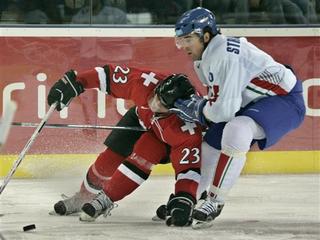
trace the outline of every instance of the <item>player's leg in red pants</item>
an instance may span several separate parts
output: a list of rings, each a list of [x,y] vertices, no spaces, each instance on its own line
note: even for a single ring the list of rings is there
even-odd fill
[[[102,188],[103,182],[108,180],[121,163],[132,153],[135,144],[143,133],[139,131],[126,131],[122,130],[114,129],[107,137],[104,143],[107,147],[107,149],[99,155],[94,163],[90,167],[87,172],[86,176],[81,186],[81,194],[88,194],[90,195],[98,193]],[[131,107],[126,113],[120,120],[116,125],[124,127],[129,126],[140,127],[139,119],[136,113],[135,107]]]
[[[165,158],[167,154],[166,144],[160,141],[154,134],[150,132],[146,132],[138,140],[135,145],[132,153],[127,159],[123,161],[115,171],[111,177],[108,181],[104,182],[103,189],[106,194],[113,202],[118,201],[128,195],[141,185],[149,176],[151,172],[153,166],[160,163],[161,159]]]
[[[80,193],[83,195],[90,195],[94,196],[96,194],[101,190],[104,183],[109,180],[115,171],[119,166],[125,158],[125,157],[112,151],[109,147],[104,152],[100,153],[96,160],[90,167],[87,172],[86,176],[81,185]]]

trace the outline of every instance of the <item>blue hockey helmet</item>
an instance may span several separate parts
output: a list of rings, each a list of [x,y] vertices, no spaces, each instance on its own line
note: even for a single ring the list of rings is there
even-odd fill
[[[216,35],[219,31],[216,25],[215,15],[209,10],[205,8],[199,7],[197,7],[186,12],[178,19],[175,25],[175,29],[176,37],[179,37],[187,35],[191,33],[196,33],[200,35],[201,36],[203,36],[204,32],[202,31],[206,28],[210,29],[213,35]]]

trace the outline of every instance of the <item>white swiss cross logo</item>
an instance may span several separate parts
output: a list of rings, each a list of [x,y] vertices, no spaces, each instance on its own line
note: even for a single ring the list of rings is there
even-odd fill
[[[197,127],[195,123],[187,122],[185,122],[185,126],[184,124],[181,128],[183,132],[188,131],[189,131],[190,136],[191,135],[195,134],[195,130],[193,130]]]
[[[141,77],[145,79],[145,82],[144,80],[143,85],[147,86],[147,88],[150,84],[151,83],[155,84],[155,85],[160,81],[156,79],[155,76],[156,74],[152,72],[148,73],[150,74],[142,73]]]

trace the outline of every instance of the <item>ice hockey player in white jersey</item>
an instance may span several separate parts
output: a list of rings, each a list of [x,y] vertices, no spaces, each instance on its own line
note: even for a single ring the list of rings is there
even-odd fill
[[[262,150],[276,143],[282,137],[299,126],[303,121],[305,114],[305,106],[302,94],[302,83],[298,80],[291,68],[275,61],[272,57],[249,42],[244,38],[229,37],[222,35],[216,25],[214,14],[209,10],[199,7],[186,12],[178,20],[175,26],[176,39],[176,45],[190,56],[194,62],[194,68],[200,81],[208,88],[208,96],[205,98],[195,95],[190,100],[176,100],[174,110],[183,120],[199,122],[208,127],[202,147],[203,157],[201,171],[202,177],[200,185],[204,190],[210,184],[208,198],[193,212],[193,228],[206,227],[212,225],[212,220],[220,214],[228,191],[232,188],[240,174],[246,160],[246,154],[253,143],[257,142],[258,146]]]

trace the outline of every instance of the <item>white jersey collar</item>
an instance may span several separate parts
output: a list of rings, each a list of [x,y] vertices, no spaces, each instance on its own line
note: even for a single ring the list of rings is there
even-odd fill
[[[209,57],[208,55],[210,54],[211,56],[215,49],[216,49],[225,42],[225,38],[227,37],[221,34],[217,34],[217,35],[213,37],[213,38],[209,43],[207,47],[204,51],[200,60],[198,60],[194,61],[194,68],[200,68],[201,62]]]
[[[203,53],[202,55],[202,59],[205,59],[209,56],[206,56],[210,53],[211,55],[214,51],[214,49],[217,49],[220,45],[224,43],[226,38],[225,36],[221,34],[217,34],[217,35],[213,37],[213,38],[209,43],[207,47]]]

